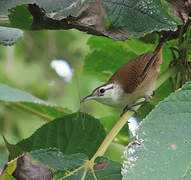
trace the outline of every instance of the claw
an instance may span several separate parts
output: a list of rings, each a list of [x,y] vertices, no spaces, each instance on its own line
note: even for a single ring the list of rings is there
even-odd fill
[[[134,109],[130,106],[132,105],[128,106],[129,105],[125,106],[125,107],[120,115],[121,118],[127,111],[132,111],[133,112],[137,115],[138,112]]]
[[[124,109],[123,110],[123,111],[120,116],[120,117],[126,112],[129,110],[133,112],[137,115],[138,112],[132,108],[135,106],[144,104],[149,103],[152,98],[152,96],[146,96],[144,101],[138,102],[134,104],[126,105]]]

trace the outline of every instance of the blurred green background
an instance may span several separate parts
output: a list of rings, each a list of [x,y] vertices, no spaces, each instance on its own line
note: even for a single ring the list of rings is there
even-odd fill
[[[8,47],[0,46],[0,82],[8,85],[11,87],[21,89],[30,93],[44,100],[57,104],[62,105],[74,112],[81,110],[92,114],[97,117],[101,117],[107,115],[111,115],[113,111],[118,111],[93,101],[80,105],[80,99],[90,93],[93,89],[102,83],[96,79],[83,74],[83,65],[86,54],[90,51],[88,46],[87,41],[90,36],[85,33],[74,30],[70,30],[68,31],[35,31],[31,32],[27,31],[24,32],[24,38],[19,41],[16,45]],[[0,131],[7,139],[11,143],[15,143],[30,136],[33,132],[43,124],[46,123],[46,120],[18,108],[11,106],[8,104],[0,104]],[[73,72],[72,79],[68,82],[58,75],[55,70],[51,66],[52,59],[62,59],[67,61],[71,67]],[[7,151],[2,136],[0,136],[0,164],[7,159]]]

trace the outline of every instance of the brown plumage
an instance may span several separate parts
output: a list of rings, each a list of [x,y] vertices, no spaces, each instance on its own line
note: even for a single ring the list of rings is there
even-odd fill
[[[160,65],[162,62],[162,51],[161,51],[163,43],[159,43],[157,47],[154,52],[149,52],[141,55],[131,60],[124,65],[113,74],[108,81],[108,83],[110,83],[114,81],[116,81],[123,86],[124,91],[127,93],[133,93],[136,89],[136,88],[142,84],[143,85],[150,86],[148,85],[153,83],[152,82],[148,83],[147,81],[152,81],[154,82],[157,78],[160,69]]]
[[[128,110],[132,110],[132,107],[144,104],[150,101],[152,97],[158,75],[160,71],[160,65],[162,62],[162,47],[163,41],[157,47],[154,52],[149,52],[141,55],[131,60],[124,65],[115,72],[108,81],[107,83],[100,86],[94,89],[92,93],[88,97],[83,98],[81,102],[84,102],[88,100],[93,99],[104,104],[114,107],[124,107],[122,114]],[[135,102],[141,98],[145,98],[145,100],[140,102]]]

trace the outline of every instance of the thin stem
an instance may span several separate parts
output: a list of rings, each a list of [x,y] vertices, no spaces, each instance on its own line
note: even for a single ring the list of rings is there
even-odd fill
[[[44,114],[33,109],[24,105],[24,104],[17,102],[16,102],[13,104],[28,111],[33,113],[34,114],[39,116],[47,120],[52,120],[55,118],[49,115],[45,114]]]
[[[94,161],[97,157],[102,156],[104,155],[107,149],[113,140],[116,136],[126,123],[128,120],[133,114],[133,112],[131,111],[127,111],[117,122],[115,125],[106,137],[93,157],[92,157],[91,161],[94,162]],[[137,105],[134,109],[136,110],[140,107],[138,106]]]
[[[83,175],[81,179],[81,180],[85,180],[85,179],[88,169],[85,168],[84,171]]]
[[[104,155],[109,146],[116,136],[126,123],[128,120],[133,114],[133,112],[131,111],[127,111],[117,122],[112,129],[108,134],[104,140],[95,154],[90,161],[93,162],[94,162],[97,157],[102,156]],[[177,69],[176,67],[172,67],[162,74],[159,77],[156,84],[156,88],[157,88],[161,85],[169,78],[176,73]],[[140,106],[135,106],[134,109],[137,110],[141,106],[139,105]],[[144,99],[140,99],[136,102],[139,102],[143,100]]]

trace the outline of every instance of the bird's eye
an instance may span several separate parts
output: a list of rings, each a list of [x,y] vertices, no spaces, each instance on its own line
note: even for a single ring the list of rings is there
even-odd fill
[[[99,91],[100,93],[104,93],[105,91],[105,89],[100,89]]]

